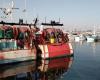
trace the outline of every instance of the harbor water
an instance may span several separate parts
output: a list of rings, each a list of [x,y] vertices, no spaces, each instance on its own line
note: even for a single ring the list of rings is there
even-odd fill
[[[100,44],[99,42],[95,43],[93,42],[89,43],[85,42],[75,42],[73,43],[72,43],[74,51],[74,57],[66,57],[60,58],[49,60],[33,61],[31,61],[20,63],[5,65],[0,65],[0,80],[100,80],[100,69],[99,71],[100,67]]]
[[[61,80],[100,80],[100,69],[99,71],[100,67],[100,43],[96,43],[92,42],[93,43],[89,42],[91,43],[83,42],[78,42],[73,44],[74,50],[74,59],[73,63],[71,67],[64,75]]]

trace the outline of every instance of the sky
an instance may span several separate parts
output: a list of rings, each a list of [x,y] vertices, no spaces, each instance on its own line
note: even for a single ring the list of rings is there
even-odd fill
[[[27,22],[32,22],[34,19],[35,18],[38,16],[38,17],[40,21],[40,22],[44,22],[46,17],[46,21],[49,22],[50,20],[54,20],[59,21],[59,17],[62,23],[64,23],[64,24],[67,29],[70,28],[68,29],[73,29],[73,26],[75,30],[75,28],[82,29],[86,29],[91,28],[89,29],[93,28],[94,24],[98,29],[100,25],[100,0],[26,0],[26,4],[25,5],[25,0],[13,0],[14,2],[14,6],[19,8],[19,10],[13,10],[13,21],[18,21],[19,18],[24,18],[22,19],[29,21]],[[11,3],[12,0],[0,0],[0,7],[7,7],[8,4]],[[0,12],[0,16],[3,16],[4,15],[1,10]],[[23,8],[24,10],[26,7],[26,13],[23,12]]]

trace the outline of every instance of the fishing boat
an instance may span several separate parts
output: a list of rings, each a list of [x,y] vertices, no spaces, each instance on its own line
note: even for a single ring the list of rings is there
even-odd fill
[[[93,32],[90,34],[86,36],[87,40],[87,42],[96,42],[98,38],[98,35],[97,37],[95,26],[93,28]]]
[[[82,34],[78,34],[80,35],[75,36],[75,42],[78,42],[86,40],[85,36]]]
[[[43,59],[55,58],[59,57],[68,56],[72,56],[73,54],[73,49],[71,43],[69,41],[67,34],[63,33],[63,30],[59,29],[62,28],[63,24],[58,23],[60,22],[51,21],[50,23],[41,23],[42,28],[41,28],[39,32],[36,33],[36,40],[39,46],[42,53],[41,56]]]
[[[35,30],[36,29],[32,28],[32,24],[16,23],[12,23],[0,22],[1,26],[0,24],[0,64],[10,63],[15,62],[24,61],[34,59],[36,59],[36,54],[35,56],[36,50],[32,42]]]
[[[98,36],[94,34],[92,34],[87,36],[86,35],[87,42],[96,42],[98,38]]]

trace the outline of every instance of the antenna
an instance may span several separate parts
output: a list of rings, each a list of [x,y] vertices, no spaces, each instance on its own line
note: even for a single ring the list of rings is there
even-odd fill
[[[59,19],[59,24],[60,22],[60,17]]]
[[[12,0],[11,7],[14,8],[14,2]]]
[[[39,20],[38,19],[38,15],[34,21],[34,27],[37,27],[37,24]]]
[[[94,30],[93,28],[93,33],[95,36],[96,32],[95,25],[93,26]]]
[[[23,12],[26,20],[26,24],[27,22],[27,14],[26,10],[27,12],[26,7],[26,0],[24,0],[24,8],[22,12]]]
[[[46,22],[46,16],[45,18],[45,24]]]

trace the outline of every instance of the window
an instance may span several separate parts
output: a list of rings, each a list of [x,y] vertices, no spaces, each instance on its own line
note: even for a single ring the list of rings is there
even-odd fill
[[[22,32],[21,31],[18,35],[18,39],[24,39],[24,33]]]
[[[3,39],[4,37],[4,30],[1,30],[0,28],[0,39]]]
[[[12,39],[13,37],[13,29],[11,28],[9,28],[5,30],[5,38],[8,39]]]

